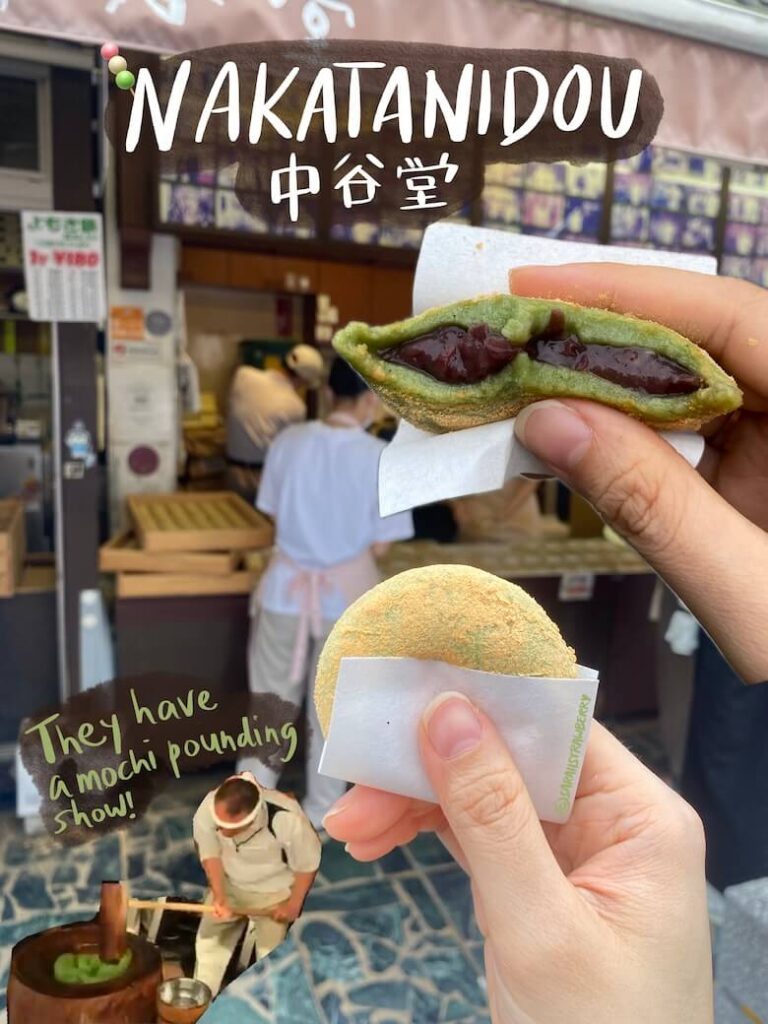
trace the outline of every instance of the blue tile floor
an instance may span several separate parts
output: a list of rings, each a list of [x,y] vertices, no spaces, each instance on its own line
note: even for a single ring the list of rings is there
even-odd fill
[[[302,915],[285,942],[269,957],[234,980],[202,1019],[210,1024],[489,1024],[484,986],[482,942],[474,918],[467,879],[435,837],[426,834],[375,864],[359,864],[347,856],[340,845],[325,838],[320,873]],[[4,996],[12,946],[23,937],[57,924],[92,918],[97,912],[101,880],[120,877],[129,880],[133,895],[147,897],[172,895],[195,900],[203,897],[203,874],[191,844],[191,816],[205,793],[221,778],[200,776],[181,780],[156,799],[146,817],[128,830],[78,849],[66,850],[46,836],[27,837],[10,809],[0,813],[0,1024],[4,1024]],[[637,722],[615,731],[656,771],[664,775],[666,767],[654,722]]]
[[[205,1024],[433,1024],[488,1024],[482,965],[482,947],[472,915],[469,888],[463,873],[435,838],[425,834],[407,848],[399,849],[375,864],[358,864],[338,844],[325,837],[320,873],[302,915],[281,947],[234,981],[204,1016]],[[10,810],[0,814],[0,959],[0,1021],[12,946],[23,937],[57,924],[92,918],[97,911],[101,879],[128,878],[134,895],[148,897],[171,894],[199,900],[203,893],[203,876],[191,843],[191,817],[197,805],[214,781],[200,776],[176,783],[154,802],[147,816],[129,830],[68,851],[46,836],[27,837]]]

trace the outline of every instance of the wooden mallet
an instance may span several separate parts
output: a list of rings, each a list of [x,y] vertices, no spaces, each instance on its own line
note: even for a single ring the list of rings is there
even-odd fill
[[[215,913],[215,907],[210,904],[175,902],[160,900],[142,900],[129,898],[127,888],[122,882],[102,882],[99,917],[99,953],[103,962],[113,963],[119,961],[127,949],[127,918],[129,909],[144,910],[162,910],[186,912],[203,915]],[[256,916],[269,916],[273,907],[244,910],[239,916],[251,917]]]

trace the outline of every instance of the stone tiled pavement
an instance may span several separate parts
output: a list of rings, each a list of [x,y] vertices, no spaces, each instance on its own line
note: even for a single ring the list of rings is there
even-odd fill
[[[340,845],[325,838],[321,870],[302,917],[280,949],[235,981],[205,1016],[206,1024],[225,1022],[264,1024],[431,1024],[444,1021],[454,1024],[485,1024],[488,1020],[482,969],[482,945],[472,916],[469,889],[464,875],[437,840],[427,835],[375,864],[359,864],[348,857]],[[60,923],[91,918],[97,912],[101,879],[128,877],[134,894],[149,897],[171,893],[198,900],[203,894],[203,876],[191,844],[191,816],[212,781],[198,777],[175,785],[155,801],[146,817],[129,830],[68,851],[46,836],[26,837],[10,811],[0,816],[1,909],[0,914],[0,987],[5,990],[12,946],[23,937]]]
[[[240,1024],[245,1020],[260,1024],[393,1024],[447,1022],[458,1024],[483,1024],[488,1021],[482,965],[482,944],[472,915],[469,889],[465,876],[432,836],[425,836],[373,866],[354,863],[337,843],[325,843],[321,876],[306,905],[305,912],[285,942],[273,955],[233,982],[204,1018],[205,1024]]]
[[[375,864],[359,864],[347,856],[340,845],[325,839],[320,873],[301,918],[278,950],[234,981],[203,1018],[206,1024],[438,1024],[488,1024],[484,984],[482,943],[474,919],[467,879],[434,836],[425,835]],[[218,780],[198,776],[176,783],[156,799],[146,817],[126,831],[68,851],[46,836],[26,837],[10,809],[0,812],[0,1024],[12,946],[23,937],[60,923],[91,918],[97,911],[101,880],[119,877],[129,879],[134,894],[148,897],[172,894],[198,900],[203,894],[203,875],[191,844],[191,817],[201,797]],[[618,730],[638,755],[663,772],[655,728],[643,723]]]

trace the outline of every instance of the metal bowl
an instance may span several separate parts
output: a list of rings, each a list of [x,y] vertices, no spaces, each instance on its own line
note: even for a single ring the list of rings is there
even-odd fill
[[[208,1006],[212,999],[212,993],[209,987],[203,982],[189,978],[179,978],[163,982],[158,989],[158,1000],[161,1005],[182,1009],[193,1009]]]

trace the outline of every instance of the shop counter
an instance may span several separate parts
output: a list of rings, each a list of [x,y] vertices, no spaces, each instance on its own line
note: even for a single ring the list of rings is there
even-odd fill
[[[218,696],[247,690],[247,648],[249,629],[249,596],[245,594],[116,598],[115,605],[116,665],[119,679],[157,673],[167,673],[199,679]]]
[[[0,692],[3,698],[0,713],[0,744],[16,743],[20,725],[24,718],[58,702],[59,688],[55,569],[47,566],[27,566],[13,596],[0,599]]]
[[[391,576],[406,570],[432,564],[464,564],[488,571],[507,579],[560,576],[564,573],[577,573],[639,575],[653,573],[647,563],[629,547],[600,538],[577,539],[556,537],[545,537],[511,543],[461,543],[445,545],[430,541],[419,541],[394,544],[380,563],[384,576]]]
[[[601,682],[596,713],[604,717],[657,712],[657,624],[651,621],[650,611],[657,578],[647,563],[628,546],[603,539],[543,538],[511,544],[480,543],[441,545],[427,541],[394,544],[381,563],[382,572],[388,577],[412,568],[439,563],[466,564],[491,572],[520,585],[540,603],[559,627],[566,641],[575,649],[580,664],[599,670]]]
[[[380,564],[385,578],[415,567],[442,563],[469,564],[523,585],[558,624],[567,642],[574,647],[581,663],[600,671],[601,681],[598,713],[606,717],[657,711],[657,626],[649,616],[656,578],[647,563],[628,547],[600,539],[542,539],[509,545],[480,543],[443,545],[427,541],[394,544]],[[117,671],[121,677],[168,671],[200,678],[217,693],[235,692],[247,687],[247,648],[249,628],[249,597],[244,594],[116,598]],[[268,557],[262,550],[247,564],[255,587]]]

